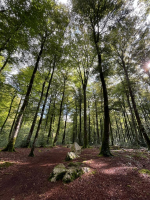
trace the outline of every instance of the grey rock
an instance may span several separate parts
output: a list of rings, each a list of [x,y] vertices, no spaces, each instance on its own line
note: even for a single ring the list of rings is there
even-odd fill
[[[74,142],[71,147],[71,151],[76,153],[77,154],[81,154],[81,147],[75,142]]]
[[[48,179],[52,182],[56,182],[56,180],[62,179],[62,178],[66,172],[66,170],[67,170],[63,164],[58,164],[60,165],[55,166],[51,174],[50,173],[50,178]]]
[[[68,152],[65,160],[67,161],[75,159],[79,157],[78,155],[77,155],[73,152]]]

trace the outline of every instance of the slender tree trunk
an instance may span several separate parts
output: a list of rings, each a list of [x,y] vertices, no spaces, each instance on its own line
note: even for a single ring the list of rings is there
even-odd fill
[[[48,111],[46,118],[46,121],[44,131],[46,130],[49,118],[50,109],[51,107],[52,98],[51,96],[50,101]]]
[[[65,121],[64,130],[62,141],[62,145],[66,144],[65,143],[66,131],[67,124],[67,120],[68,112],[66,112],[66,117]]]
[[[45,108],[47,101],[48,96],[51,84],[54,72],[55,66],[55,59],[54,62],[53,67],[51,75],[47,89],[47,90],[44,102],[42,109],[41,115],[38,125],[34,139],[31,149],[29,156],[31,157],[35,156],[34,155],[35,144],[38,137],[39,132],[42,122]]]
[[[39,110],[43,96],[45,87],[46,81],[49,75],[45,78],[45,79],[43,83],[41,94],[40,99],[38,103],[38,106],[37,106],[33,121],[28,135],[25,147],[29,147],[30,141],[31,138],[34,130],[37,118]]]
[[[23,115],[24,112],[28,104],[29,99],[33,84],[35,76],[35,75],[37,71],[41,56],[43,52],[44,45],[46,40],[46,37],[44,37],[42,42],[41,45],[40,51],[38,55],[36,63],[31,77],[29,85],[27,91],[25,98],[19,113],[16,120],[13,131],[12,130],[12,134],[10,140],[7,145],[7,147],[2,151],[8,151],[12,152],[16,150],[14,148],[16,140],[16,139],[18,135],[20,128]]]
[[[53,123],[54,119],[53,121],[55,114],[55,108],[56,94],[55,97],[53,105],[53,108],[50,120],[50,124],[49,131],[47,139],[47,144],[49,144],[49,140],[51,136],[52,127]]]
[[[9,134],[8,141],[10,140],[12,131],[16,120],[17,116],[18,115],[21,103],[23,97],[21,97],[20,102],[19,102],[17,110],[12,124]]]
[[[114,141],[112,129],[111,122],[110,120],[110,128],[111,140],[111,145],[114,146]]]
[[[4,69],[7,64],[9,60],[10,56],[8,56],[5,61],[3,65],[0,69],[0,75],[3,69]]]
[[[100,118],[100,128],[101,140],[102,142],[103,134],[103,127],[102,118]]]
[[[136,129],[136,124],[134,116],[130,102],[129,96],[128,92],[126,92],[127,102],[130,110],[132,121],[133,126],[135,134],[135,139],[137,146],[139,143],[138,136],[137,127]]]
[[[134,97],[131,86],[130,81],[128,74],[128,72],[126,68],[124,60],[123,61],[123,67],[125,74],[128,86],[131,99],[132,103],[136,118],[139,128],[141,134],[143,134],[143,135],[148,147],[149,150],[150,148],[150,140],[141,121],[136,105]]]
[[[84,100],[84,146],[82,147],[87,148],[88,146],[87,131],[87,111],[86,107],[87,109],[86,100],[86,84],[83,84],[83,88]]]
[[[62,97],[60,108],[59,118],[58,123],[58,125],[55,137],[53,142],[53,146],[55,146],[58,138],[60,127],[61,113],[62,115],[63,104],[65,92],[65,89],[66,79],[64,76],[64,85]]]
[[[76,135],[76,113],[74,113],[73,121],[73,125],[72,138],[72,143],[76,142],[75,141]]]
[[[109,141],[109,115],[108,100],[108,96],[106,84],[104,77],[103,70],[102,72],[101,59],[101,53],[100,55],[98,51],[98,61],[99,67],[100,77],[102,85],[103,90],[104,104],[104,132],[102,140],[102,145],[100,153],[100,155],[107,156],[105,157],[110,156],[112,156],[111,152],[110,154]]]
[[[82,98],[81,93],[80,91],[80,95],[79,108],[79,132],[78,136],[79,140],[79,144],[81,147],[82,143],[81,135],[82,133]]]
[[[95,106],[96,120],[96,125],[97,139],[97,143],[100,144],[99,130],[98,125],[99,127],[98,121],[98,117],[97,104],[96,97],[95,99]]]
[[[14,94],[12,99],[11,102],[7,116],[1,128],[0,133],[2,132],[5,125],[10,114],[12,107],[13,102],[16,96],[16,94]]]
[[[121,104],[122,114],[123,114],[125,127],[126,133],[128,140],[130,140],[131,143],[130,132],[129,134],[129,129],[126,116],[125,112],[125,108],[124,110]]]
[[[89,139],[89,144],[91,144],[91,125],[90,112],[90,105],[88,100],[88,104],[89,114],[89,134],[88,141]]]
[[[120,136],[118,123],[115,115],[115,120],[117,128],[116,131],[116,141],[118,141],[118,137],[119,137],[119,141],[120,143],[120,139],[119,134]]]

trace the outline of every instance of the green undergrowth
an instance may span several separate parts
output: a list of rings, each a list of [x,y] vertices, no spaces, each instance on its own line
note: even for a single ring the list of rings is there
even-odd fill
[[[146,169],[142,169],[138,171],[139,173],[144,174],[150,175],[150,170]]]
[[[8,168],[9,166],[13,165],[13,163],[7,162],[4,162],[0,163],[0,169]]]

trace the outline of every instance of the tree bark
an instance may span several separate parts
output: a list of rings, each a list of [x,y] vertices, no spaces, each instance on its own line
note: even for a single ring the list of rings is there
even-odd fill
[[[102,85],[103,90],[104,104],[104,132],[102,140],[102,145],[101,149],[100,154],[101,155],[108,157],[108,156],[112,156],[111,152],[110,154],[109,141],[109,115],[108,100],[108,96],[107,89],[105,81],[104,76],[102,69],[101,62],[101,56],[98,51],[98,61],[99,67],[100,77]]]
[[[51,75],[47,89],[46,95],[45,98],[42,109],[40,118],[36,132],[33,142],[29,156],[31,157],[35,156],[34,155],[35,144],[38,137],[39,132],[42,122],[45,108],[47,101],[48,96],[51,84],[54,72],[55,66],[55,59],[54,62],[53,67]]]
[[[51,136],[52,127],[53,123],[54,119],[53,121],[55,114],[55,108],[56,94],[55,97],[53,105],[53,108],[50,120],[50,124],[49,131],[47,139],[47,144],[49,144],[49,140]]]
[[[1,128],[0,133],[2,132],[5,125],[10,114],[12,107],[13,102],[16,96],[16,94],[14,94],[12,99],[11,102],[7,116]]]
[[[19,112],[20,107],[22,99],[22,98],[21,96],[20,102],[19,102],[17,110],[12,124],[9,134],[8,141],[10,140],[12,131],[16,120],[17,116]]]
[[[122,60],[122,62],[123,66],[122,64],[125,74],[125,75],[127,82],[128,86],[131,99],[132,103],[136,118],[139,128],[141,135],[143,135],[148,147],[149,150],[150,148],[150,140],[141,121],[136,105],[134,97],[131,86],[130,81],[128,74],[128,72],[126,68],[124,60]]]
[[[38,106],[37,106],[33,121],[29,132],[25,146],[25,147],[29,147],[30,143],[30,140],[32,136],[35,126],[37,118],[37,117],[41,103],[43,96],[45,87],[46,81],[49,75],[45,78],[45,79],[43,83],[41,94],[40,99],[38,103]]]
[[[87,109],[86,98],[86,84],[83,84],[83,88],[84,100],[84,143],[83,148],[87,148],[88,146],[87,131],[87,111],[86,107]]]
[[[60,111],[59,116],[58,125],[55,137],[53,142],[53,146],[55,146],[58,138],[60,127],[60,123],[62,111],[64,98],[65,94],[65,90],[66,80],[67,80],[65,76],[64,79],[64,84],[62,97],[60,107]]]
[[[89,114],[89,134],[88,141],[89,139],[89,144],[91,144],[91,124],[90,111],[90,104],[88,100],[88,104]]]
[[[19,113],[16,120],[15,125],[14,123],[14,128],[12,132],[11,137],[6,147],[6,148],[3,149],[3,151],[9,151],[11,152],[15,151],[14,148],[16,140],[17,137],[20,129],[22,119],[23,115],[24,112],[28,104],[29,99],[33,84],[34,81],[35,75],[37,71],[41,56],[43,52],[44,45],[46,40],[46,35],[44,38],[43,36],[43,41],[41,42],[41,46],[40,51],[38,55],[36,63],[32,74],[28,88],[26,93],[25,98]]]
[[[82,98],[80,90],[79,93],[80,98],[79,103],[79,132],[78,137],[79,141],[79,145],[82,146],[82,141],[81,137],[82,133]]]
[[[3,69],[4,69],[7,64],[9,60],[10,56],[8,56],[5,61],[3,65],[0,69],[0,75]]]
[[[62,141],[62,145],[66,144],[65,143],[66,131],[67,124],[67,120],[68,112],[66,110],[66,117],[65,121],[64,130]]]
[[[96,125],[97,139],[97,143],[100,144],[100,140],[99,131],[98,125],[99,127],[98,120],[98,115],[97,106],[97,102],[94,94],[95,102],[95,106],[96,120]]]

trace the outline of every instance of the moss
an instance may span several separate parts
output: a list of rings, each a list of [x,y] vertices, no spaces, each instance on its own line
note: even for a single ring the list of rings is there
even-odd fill
[[[49,179],[47,180],[51,181],[52,177],[53,179],[55,176],[56,179],[56,181],[61,180],[62,180],[66,172],[67,171],[64,171],[60,173],[56,176],[56,178],[54,173],[52,172],[50,175]]]
[[[94,174],[93,175],[97,173],[94,169],[93,172],[92,170],[90,174]]]
[[[150,170],[146,169],[142,169],[138,171],[140,173],[150,175]]]
[[[14,139],[11,139],[6,147],[6,149],[5,147],[2,151],[15,152],[14,146],[16,141],[16,138],[12,138]]]
[[[67,165],[70,167],[74,166],[75,167],[79,166],[83,163],[81,162],[71,162]]]
[[[7,168],[12,165],[14,164],[12,163],[8,162],[4,162],[0,164],[0,169]]]

